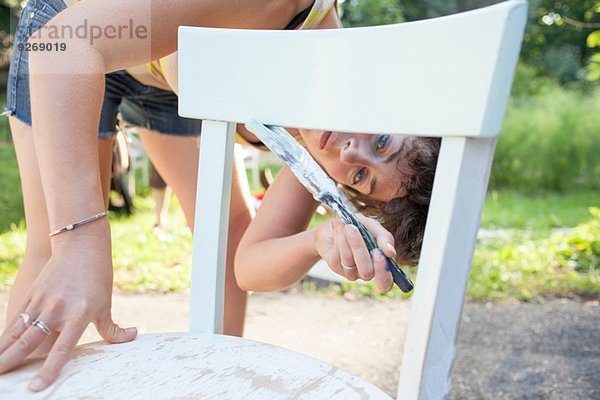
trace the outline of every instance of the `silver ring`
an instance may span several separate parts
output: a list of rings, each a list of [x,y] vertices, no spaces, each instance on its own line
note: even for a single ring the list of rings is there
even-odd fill
[[[21,313],[19,316],[23,321],[26,327],[29,327],[31,324],[31,316],[27,313]]]
[[[41,330],[44,334],[49,335],[50,335],[51,332],[47,325],[42,321],[38,319],[35,319],[31,324]]]
[[[356,268],[356,266],[354,265],[347,265],[342,262],[341,261],[341,265],[343,269],[348,270],[355,270]]]

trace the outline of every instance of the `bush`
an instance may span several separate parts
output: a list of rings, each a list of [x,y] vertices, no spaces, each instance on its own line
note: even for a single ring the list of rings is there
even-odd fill
[[[521,300],[531,300],[546,297],[566,297],[574,295],[595,298],[600,297],[600,208],[590,208],[593,218],[590,222],[579,225],[571,230],[554,230],[548,237],[534,238],[530,231],[514,231],[506,241],[496,239],[488,243],[482,241],[477,247],[470,276],[468,292],[469,298],[477,300],[500,300],[510,298]]]
[[[556,86],[556,82],[550,78],[542,75],[540,71],[534,67],[525,64],[521,62],[517,66],[514,77],[511,92],[511,96],[514,98],[522,98],[528,96],[543,94]]]
[[[492,188],[512,188],[529,193],[544,191],[556,191],[563,192],[575,188],[587,190],[600,190],[600,112],[600,89],[596,88],[586,92],[566,89],[545,83],[543,89],[523,89],[524,92],[537,90],[538,94],[533,95],[514,96],[509,103],[504,125],[498,141],[490,184]]]
[[[594,216],[594,220],[586,224],[580,225],[575,228],[573,234],[566,241],[565,245],[560,249],[559,254],[560,258],[563,262],[563,265],[571,268],[581,273],[591,273],[596,271],[600,272],[600,208],[590,208],[590,213]]]

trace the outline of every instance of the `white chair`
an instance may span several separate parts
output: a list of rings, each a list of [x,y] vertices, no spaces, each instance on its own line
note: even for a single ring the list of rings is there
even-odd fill
[[[495,143],[503,117],[526,20],[526,1],[516,0],[470,12],[418,22],[367,28],[292,32],[286,31],[230,30],[184,27],[179,30],[180,115],[204,119],[199,179],[195,235],[189,334],[142,335],[132,343],[117,345],[94,344],[81,346],[54,386],[30,398],[140,398],[333,399],[390,398],[384,392],[347,373],[312,358],[261,343],[220,335],[222,328],[225,249],[235,124],[253,118],[269,124],[353,132],[394,133],[443,137],[405,346],[398,392],[398,399],[441,399],[448,393],[458,325]],[[2,377],[0,398],[20,398],[39,363]]]

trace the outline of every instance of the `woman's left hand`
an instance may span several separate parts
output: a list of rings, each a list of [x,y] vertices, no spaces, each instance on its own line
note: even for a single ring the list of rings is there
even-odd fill
[[[352,225],[345,225],[338,217],[320,225],[317,229],[315,246],[319,254],[327,263],[332,270],[352,281],[359,279],[368,280],[375,279],[377,290],[384,292],[392,289],[393,281],[391,274],[386,268],[387,263],[383,254],[392,258],[396,256],[393,236],[375,220],[358,215],[360,220],[375,238],[379,248],[370,253],[358,229]]]

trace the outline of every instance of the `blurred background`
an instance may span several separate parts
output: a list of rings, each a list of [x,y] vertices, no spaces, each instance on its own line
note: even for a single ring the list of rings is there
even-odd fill
[[[536,301],[556,297],[597,300],[600,295],[600,73],[600,0],[530,0],[528,24],[503,128],[498,143],[468,290],[468,299],[491,301]],[[157,230],[156,200],[149,186],[149,167],[133,127],[124,127],[120,145],[115,151],[120,161],[116,167],[112,206],[117,212],[111,215],[114,245],[115,285],[125,292],[165,292],[186,290],[191,262],[191,237],[175,199],[168,202],[167,222]],[[7,119],[0,116],[0,291],[9,288],[22,258],[25,244],[25,228],[19,177]],[[499,2],[486,0],[347,0],[339,3],[345,27],[388,24],[430,18],[477,8]],[[5,104],[5,87],[12,40],[11,31],[25,2],[0,0],[0,107]],[[252,190],[258,203],[271,174],[280,167],[272,159],[250,150],[243,150]],[[342,282],[325,289],[346,296],[378,296],[371,285]],[[306,280],[298,286],[305,290],[315,290],[314,281]],[[399,297],[405,296],[395,289],[384,296]],[[439,60],[441,69],[445,60]]]

